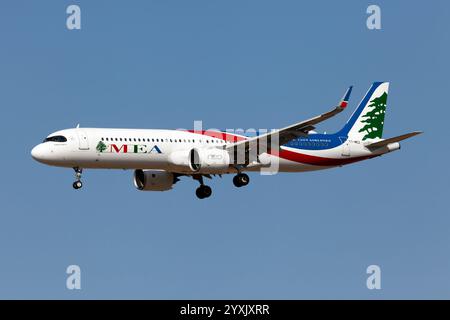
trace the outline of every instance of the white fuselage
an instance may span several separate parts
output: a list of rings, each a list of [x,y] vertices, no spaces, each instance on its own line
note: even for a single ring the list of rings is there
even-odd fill
[[[151,169],[182,173],[190,173],[182,167],[176,164],[175,156],[186,157],[192,148],[221,148],[232,142],[222,139],[188,131],[174,130],[140,129],[77,128],[58,131],[48,137],[64,137],[60,140],[56,139],[44,142],[36,146],[32,151],[33,158],[40,162],[50,165],[64,167],[115,169]],[[281,146],[281,153],[289,153],[289,157],[262,154],[261,157],[266,165],[276,159],[278,161],[276,171],[285,172],[298,172],[324,169],[370,158],[393,150],[380,150],[375,153],[367,149],[358,142],[349,141],[344,144],[333,148],[322,150],[306,150]],[[252,171],[261,170],[262,164],[250,165],[242,170]],[[230,167],[215,173],[229,173],[236,172],[236,168]],[[320,162],[319,159],[329,159],[333,162]],[[244,140],[244,136],[232,135]],[[301,162],[305,156],[309,161]]]

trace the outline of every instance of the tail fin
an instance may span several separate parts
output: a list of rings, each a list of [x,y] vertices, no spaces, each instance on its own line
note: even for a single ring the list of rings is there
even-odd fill
[[[354,140],[363,141],[369,139],[380,139],[382,136],[389,86],[389,82],[374,82],[359,105],[350,118],[344,127],[339,133],[341,135],[345,135]]]

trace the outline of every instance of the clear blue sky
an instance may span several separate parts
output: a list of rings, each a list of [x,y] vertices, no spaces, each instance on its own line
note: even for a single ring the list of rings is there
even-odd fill
[[[0,5],[0,91],[2,151],[0,234],[0,298],[152,298],[156,299],[219,298],[291,299],[308,298],[450,298],[449,139],[450,4],[446,1],[419,2],[403,1],[83,1],[1,1]],[[426,133],[404,143],[401,151],[376,159],[328,171],[271,176],[252,175],[249,187],[234,189],[230,176],[211,181],[214,197],[202,202],[195,197],[196,182],[185,178],[168,193],[145,193],[134,190],[131,171],[85,171],[83,190],[72,190],[73,171],[41,165],[31,159],[29,150],[51,132],[76,125],[100,127],[163,128],[192,128],[194,120],[202,120],[207,128],[276,128],[313,116],[332,107],[351,83],[355,86],[349,109],[353,109],[372,81],[391,81],[384,135],[388,137],[419,129]],[[65,9],[70,4],[79,4],[82,11],[82,31],[67,31]],[[366,27],[366,7],[375,2],[382,9],[382,31],[369,31]],[[66,267],[74,263],[82,268],[82,291],[66,290]],[[382,268],[382,291],[369,291],[366,287],[366,268],[373,263]],[[348,111],[321,125],[318,130],[330,132],[341,127],[352,111]]]

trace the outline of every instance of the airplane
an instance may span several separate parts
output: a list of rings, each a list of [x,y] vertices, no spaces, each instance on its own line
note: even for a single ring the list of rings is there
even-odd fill
[[[333,134],[319,133],[314,130],[316,125],[342,112],[347,107],[353,86],[349,87],[338,105],[331,110],[313,118],[279,129],[249,137],[245,135],[215,130],[170,130],[148,129],[86,128],[78,127],[54,132],[33,148],[31,152],[32,158],[44,164],[75,169],[76,180],[73,184],[73,189],[81,189],[83,169],[134,169],[133,177],[135,188],[144,191],[170,191],[183,175],[199,181],[200,185],[196,190],[196,194],[199,199],[211,197],[212,189],[204,183],[204,178],[226,174],[235,174],[233,182],[236,187],[247,186],[250,180],[246,172],[259,171],[274,166],[277,172],[301,172],[333,168],[377,157],[400,149],[399,142],[423,132],[417,131],[386,139],[382,137],[389,86],[389,82],[374,82],[341,130]]]

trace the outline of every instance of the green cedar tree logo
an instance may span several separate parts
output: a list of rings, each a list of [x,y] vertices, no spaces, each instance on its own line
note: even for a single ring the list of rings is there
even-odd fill
[[[378,138],[381,138],[383,129],[385,114],[387,99],[387,94],[385,91],[381,96],[374,99],[370,101],[369,107],[373,107],[373,109],[369,111],[361,117],[366,118],[360,122],[366,123],[364,127],[359,130],[359,132],[366,132],[366,133],[362,140]]]
[[[100,140],[96,147],[96,150],[101,153],[104,152],[107,148],[107,146],[101,141]]]

